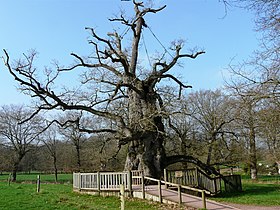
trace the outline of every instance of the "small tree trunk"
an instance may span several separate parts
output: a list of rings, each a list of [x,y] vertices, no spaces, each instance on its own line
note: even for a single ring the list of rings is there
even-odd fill
[[[57,163],[57,159],[55,154],[53,157],[54,174],[55,174],[55,182],[59,181],[58,180],[58,176]]]
[[[12,182],[15,182],[16,180],[18,170],[19,166],[20,163],[25,154],[25,153],[18,152],[15,160],[13,164],[12,173]]]
[[[80,151],[80,147],[79,142],[76,142],[75,145],[76,151],[77,165],[77,172],[80,172],[81,168],[81,162]]]
[[[211,164],[212,151],[213,149],[212,141],[211,141],[209,146],[208,147],[207,159],[206,164],[209,165]]]
[[[20,160],[19,162],[18,160],[14,162],[12,170],[12,180],[10,181],[15,182],[16,181],[17,173],[19,165]]]
[[[10,181],[15,182],[16,180],[17,174],[18,168],[19,167],[14,165],[13,167],[12,174],[12,180]]]
[[[185,136],[181,136],[183,137],[180,136],[181,143],[181,148],[180,146],[181,152],[181,154],[185,156],[187,155],[187,148],[186,150],[187,146],[185,140]],[[188,169],[188,163],[186,162],[184,162],[182,163],[183,169]]]

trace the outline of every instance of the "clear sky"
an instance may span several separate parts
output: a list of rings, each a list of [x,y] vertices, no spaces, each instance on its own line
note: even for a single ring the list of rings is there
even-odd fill
[[[188,84],[194,85],[193,91],[201,89],[213,89],[221,87],[223,83],[223,76],[227,75],[225,70],[233,57],[235,62],[240,62],[245,59],[249,58],[250,54],[258,47],[257,35],[254,29],[253,15],[239,8],[230,8],[225,16],[224,5],[218,0],[154,0],[155,5],[167,5],[165,10],[155,15],[149,15],[146,21],[156,35],[167,48],[174,39],[186,39],[185,49],[196,47],[203,49],[207,53],[194,60],[186,61],[183,68],[176,68],[176,73],[180,74]],[[90,50],[87,43],[88,33],[84,28],[89,27],[95,28],[99,34],[104,35],[117,26],[106,20],[118,13],[121,9],[131,13],[132,3],[128,1],[114,0],[10,0],[0,0],[0,56],[4,56],[2,49],[7,49],[12,59],[18,58],[30,49],[36,49],[39,53],[37,64],[39,69],[49,65],[53,59],[57,60],[62,64],[68,65],[72,60],[70,53],[73,52],[84,55]],[[6,104],[29,103],[30,98],[18,92],[16,88],[17,84],[8,74],[1,60],[0,65],[0,105]],[[145,34],[147,49],[150,53],[155,48],[162,50],[159,44],[147,30]],[[145,59],[145,54],[139,54]]]

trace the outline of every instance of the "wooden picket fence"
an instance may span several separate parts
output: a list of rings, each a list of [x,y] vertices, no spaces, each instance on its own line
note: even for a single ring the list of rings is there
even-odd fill
[[[73,173],[73,187],[74,189],[85,190],[93,190],[98,192],[103,191],[119,191],[121,185],[124,185],[125,190],[132,191],[132,177],[131,172],[97,172],[95,173]]]

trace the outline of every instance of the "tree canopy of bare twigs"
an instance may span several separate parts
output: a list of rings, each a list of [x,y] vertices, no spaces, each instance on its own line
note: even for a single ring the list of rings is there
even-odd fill
[[[75,123],[79,130],[92,134],[108,132],[114,135],[114,139],[118,141],[119,146],[129,145],[125,168],[129,170],[134,169],[143,169],[145,174],[154,177],[160,176],[164,167],[179,161],[188,161],[199,165],[210,173],[215,171],[197,159],[190,156],[179,155],[170,157],[166,155],[163,143],[166,136],[164,121],[168,115],[165,102],[160,90],[160,86],[165,79],[172,81],[177,88],[177,93],[174,99],[181,97],[183,89],[191,87],[169,72],[181,59],[194,59],[206,52],[202,51],[185,52],[182,41],[173,42],[167,53],[166,49],[155,58],[150,59],[151,67],[141,66],[140,53],[142,35],[150,25],[144,20],[146,16],[158,13],[167,7],[154,8],[146,7],[143,3],[133,0],[132,4],[134,8],[134,16],[129,18],[122,14],[108,20],[114,23],[120,24],[121,32],[116,31],[110,32],[105,36],[100,36],[94,28],[87,27],[86,30],[91,34],[88,42],[92,47],[92,54],[88,56],[82,56],[75,53],[71,53],[75,63],[67,67],[63,67],[56,65],[54,70],[45,70],[45,79],[38,77],[38,71],[34,64],[36,53],[32,52],[16,62],[12,64],[8,51],[4,50],[4,61],[9,72],[20,85],[22,91],[36,99],[36,111],[25,120],[31,119],[43,111],[58,110],[62,111],[69,110],[75,110],[81,112],[81,116],[61,123],[56,118],[53,122],[58,122],[62,125],[69,123]],[[59,90],[55,89],[56,82],[62,73],[82,72],[80,88],[75,90],[63,88]],[[82,116],[90,116],[95,125],[83,123]]]
[[[42,124],[42,119],[38,115],[32,118],[31,120],[24,123],[20,123],[26,118],[29,117],[32,112],[22,106],[10,105],[12,106],[2,106],[0,113],[0,138],[3,144],[11,148],[13,152],[12,157],[12,162],[13,166],[12,173],[12,180],[16,182],[16,174],[18,170],[19,165],[24,156],[32,149],[32,145],[38,144],[39,140],[39,136],[42,132],[44,130]]]

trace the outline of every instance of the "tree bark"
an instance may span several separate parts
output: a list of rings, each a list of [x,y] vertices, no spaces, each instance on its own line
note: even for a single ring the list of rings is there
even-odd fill
[[[80,148],[80,143],[77,139],[75,142],[76,155],[77,161],[77,165],[78,169],[77,167],[77,172],[80,172],[81,168],[81,161],[80,152],[81,146]]]
[[[53,157],[53,163],[55,178],[55,182],[59,181],[58,180],[58,174],[57,163],[57,159],[55,154]]]
[[[251,179],[256,180],[257,178],[257,163],[256,146],[256,140],[255,123],[253,108],[251,104],[249,104],[249,159],[250,169]]]
[[[162,163],[165,158],[165,150],[163,146],[163,139],[164,126],[162,120],[162,118],[157,109],[157,93],[153,89],[153,87],[140,84],[140,87],[144,95],[140,95],[133,91],[129,91],[129,120],[130,126],[133,130],[136,137],[130,144],[128,148],[128,152],[125,167],[126,170],[143,170],[145,175],[151,177],[160,178],[163,171],[163,167]]]
[[[251,127],[250,130],[249,139],[250,137],[249,142],[249,147],[250,145],[249,152],[250,169],[251,179],[255,180],[256,178],[257,180],[257,163],[256,150],[255,135],[255,131],[253,127]]]
[[[19,154],[19,155],[15,161],[14,160],[12,171],[12,182],[15,182],[16,180],[18,170],[19,166],[20,163],[24,155]]]
[[[16,180],[17,174],[19,163],[20,162],[16,162],[13,164],[12,173],[12,180],[10,181],[15,182]]]

